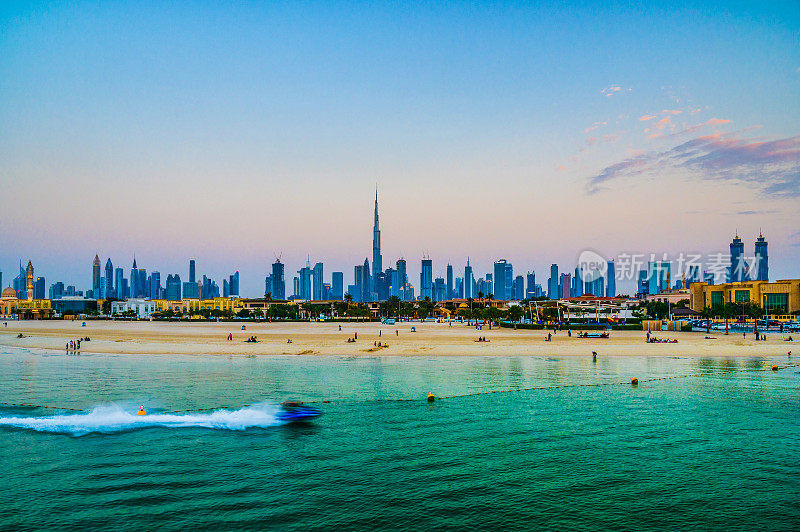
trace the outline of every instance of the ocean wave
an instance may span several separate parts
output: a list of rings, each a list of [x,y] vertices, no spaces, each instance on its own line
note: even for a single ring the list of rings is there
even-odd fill
[[[107,405],[99,406],[85,413],[81,413],[32,417],[0,417],[0,427],[27,429],[36,431],[69,434],[78,436],[93,433],[112,433],[150,427],[181,428],[195,427],[212,429],[241,431],[250,428],[275,426],[283,423],[277,418],[278,407],[274,405],[260,404],[233,410],[218,410],[200,413],[151,413],[141,416],[136,414],[136,409],[126,409],[119,405]]]

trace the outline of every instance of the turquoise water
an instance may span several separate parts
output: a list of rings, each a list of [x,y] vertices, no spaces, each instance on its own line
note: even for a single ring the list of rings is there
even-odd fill
[[[91,528],[126,530],[194,528],[308,530],[454,529],[651,530],[797,530],[800,526],[800,375],[796,367],[775,372],[762,370],[780,359],[603,358],[593,364],[590,359],[441,357],[425,358],[242,357],[63,355],[41,351],[0,351],[0,401],[77,408],[80,412],[0,406],[0,461],[3,471],[0,529]],[[282,425],[275,420],[276,403],[289,398],[332,401],[322,405],[325,414],[310,426]],[[557,385],[569,386],[439,400],[430,405],[422,401],[375,401],[400,398],[422,399],[429,390],[440,396]],[[707,375],[624,385],[574,386],[689,374]],[[131,415],[143,403],[151,413],[143,418]],[[168,411],[200,408],[212,410],[175,414]]]

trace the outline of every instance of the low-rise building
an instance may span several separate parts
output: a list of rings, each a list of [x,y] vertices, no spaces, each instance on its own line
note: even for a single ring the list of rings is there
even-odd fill
[[[800,312],[800,279],[772,281],[753,281],[739,282],[710,285],[704,282],[693,282],[690,287],[690,308],[699,313],[703,308],[718,306],[728,303],[741,304],[751,302],[764,309],[767,315],[780,315],[795,314]]]
[[[124,301],[115,301],[111,303],[111,314],[119,316],[129,315],[142,319],[150,319],[157,309],[155,300],[137,299],[129,299]]]

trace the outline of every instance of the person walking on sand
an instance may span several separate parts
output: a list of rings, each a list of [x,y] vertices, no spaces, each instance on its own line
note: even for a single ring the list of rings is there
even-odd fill
[[[232,341],[232,333],[229,333],[228,337],[228,341]]]
[[[597,357],[597,353],[596,351],[592,351],[592,354],[593,362],[596,362]]]

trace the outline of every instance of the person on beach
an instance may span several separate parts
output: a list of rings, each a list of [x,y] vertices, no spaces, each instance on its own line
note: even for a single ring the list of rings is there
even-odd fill
[[[597,353],[596,351],[592,351],[592,354],[593,362],[596,362],[597,357]]]
[[[229,333],[228,337],[228,341],[232,341],[232,333]]]
[[[399,336],[399,332],[396,328],[396,330],[395,333],[396,331],[396,336]]]

